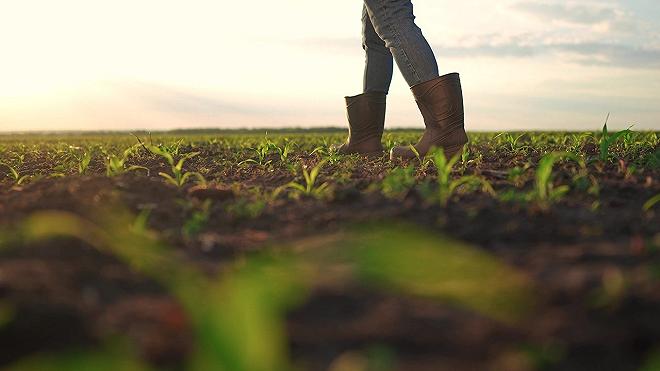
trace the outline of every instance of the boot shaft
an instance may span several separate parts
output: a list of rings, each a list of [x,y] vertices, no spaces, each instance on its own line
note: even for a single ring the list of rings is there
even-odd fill
[[[462,126],[464,122],[464,111],[462,91],[459,74],[457,73],[452,73],[424,83],[413,86],[411,89],[424,120],[426,127],[447,130]]]
[[[447,157],[451,157],[459,153],[468,140],[464,127],[464,112],[462,92],[460,77],[456,72],[410,87],[423,117],[426,129],[420,141],[415,145],[416,153],[405,147],[397,147],[393,148],[390,155],[391,159],[400,158],[413,159],[418,154],[423,157],[434,147],[442,149]]]
[[[349,134],[352,141],[359,142],[371,138],[378,137],[379,141],[384,129],[386,105],[386,93],[371,92],[351,97],[345,97],[347,117],[349,124]]]

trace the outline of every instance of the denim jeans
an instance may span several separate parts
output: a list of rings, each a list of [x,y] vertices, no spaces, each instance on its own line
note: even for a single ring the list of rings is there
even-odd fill
[[[362,46],[366,54],[364,77],[364,92],[389,92],[393,71],[393,60],[395,61],[404,78],[410,87],[439,77],[437,62],[429,44],[423,35],[421,29],[414,23],[413,6],[411,0],[364,0],[362,20],[363,24]]]

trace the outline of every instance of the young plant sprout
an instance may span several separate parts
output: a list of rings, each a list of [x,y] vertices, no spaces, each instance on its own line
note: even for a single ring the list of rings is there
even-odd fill
[[[92,157],[92,155],[91,151],[85,151],[82,155],[78,156],[76,156],[76,158],[78,162],[77,170],[79,175],[83,175],[87,170],[91,161]]]
[[[174,185],[179,188],[186,184],[191,178],[196,178],[199,184],[206,185],[206,179],[198,172],[187,172],[182,169],[185,161],[198,155],[199,152],[188,153],[182,156],[179,160],[175,162],[174,155],[163,148],[156,146],[148,146],[149,150],[153,153],[158,155],[164,158],[170,166],[172,175],[162,172],[157,173],[166,180],[166,182]]]
[[[21,175],[17,169],[11,166],[4,163],[0,163],[0,165],[1,165],[8,169],[8,174],[7,172],[6,176],[12,179],[15,185],[20,185],[26,182],[27,180],[31,178],[31,176],[27,174],[25,175]]]
[[[259,144],[256,148],[249,148],[254,152],[256,156],[255,158],[250,158],[240,162],[239,165],[250,163],[256,164],[263,167],[266,167],[272,163],[272,161],[269,156],[274,148],[277,148],[271,140],[266,136]]]
[[[599,159],[604,162],[608,161],[611,155],[610,148],[620,139],[625,136],[630,134],[631,132],[630,128],[625,130],[619,131],[609,135],[608,131],[607,122],[609,118],[609,113],[602,130],[602,132],[599,143],[600,153]]]
[[[285,185],[283,189],[290,189],[297,195],[310,196],[316,198],[321,198],[327,195],[330,185],[327,181],[317,186],[317,178],[320,171],[326,162],[325,160],[320,162],[309,171],[305,165],[301,164],[302,173],[305,181],[304,185],[293,181]]]
[[[575,161],[579,165],[581,169],[586,169],[585,161],[569,152],[553,152],[543,157],[540,161],[536,170],[534,190],[531,195],[534,200],[543,208],[548,208],[550,204],[557,202],[571,189],[568,185],[555,186],[552,178],[554,165],[559,161],[565,159],[569,159]]]
[[[149,169],[143,166],[133,165],[127,164],[127,161],[138,147],[138,145],[133,145],[122,152],[121,157],[114,154],[106,154],[106,175],[110,177],[122,174],[130,171],[145,170],[149,174]]]
[[[480,187],[483,192],[493,195],[496,193],[490,183],[482,177],[474,175],[468,175],[453,179],[451,177],[452,170],[459,158],[459,154],[448,160],[445,155],[443,149],[437,149],[431,155],[432,161],[436,168],[438,173],[436,194],[438,202],[443,206],[447,206],[449,201],[459,187],[464,186]]]

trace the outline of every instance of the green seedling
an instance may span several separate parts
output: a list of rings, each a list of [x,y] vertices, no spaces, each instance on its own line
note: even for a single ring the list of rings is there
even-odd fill
[[[452,169],[460,157],[457,155],[448,160],[445,155],[443,149],[433,151],[431,159],[438,172],[436,196],[438,201],[442,206],[446,206],[458,188],[465,185],[470,186],[480,186],[482,191],[493,195],[496,193],[489,182],[483,178],[475,175],[469,175],[454,179],[451,178]]]
[[[592,133],[574,133],[567,137],[570,143],[567,147],[567,152],[578,153],[582,150],[583,145],[589,140],[593,139]]]
[[[78,174],[82,175],[86,172],[88,168],[91,161],[92,157],[91,151],[86,151],[81,155],[73,155],[75,156],[78,163],[77,167],[78,169]]]
[[[149,174],[149,169],[145,167],[141,166],[133,165],[129,165],[126,163],[129,158],[138,147],[136,144],[123,151],[121,157],[114,154],[106,154],[106,175],[111,177],[125,173],[130,171],[145,170]]]
[[[660,193],[658,194],[657,194],[645,202],[643,206],[643,210],[647,212],[651,210],[656,204],[660,203]]]
[[[409,144],[409,148],[414,154],[419,162],[422,163],[423,161],[419,152],[413,144]]]
[[[161,145],[160,146],[161,149],[175,157],[179,156],[180,155],[180,151],[183,145],[184,139],[182,138],[180,139],[170,143],[165,143]]]
[[[312,155],[316,154],[323,161],[328,163],[332,165],[339,163],[343,156],[338,153],[338,151],[331,146],[319,146],[313,149],[311,153]]]
[[[251,158],[240,162],[239,165],[242,165],[248,163],[253,163],[265,167],[271,164],[272,160],[268,159],[269,156],[274,145],[267,137],[255,148],[250,148],[250,150],[254,151],[256,155],[256,158]]]
[[[647,155],[643,157],[642,164],[643,167],[646,167],[650,169],[660,169],[660,148],[657,144],[656,146],[656,150],[654,152]]]
[[[148,207],[140,210],[140,211],[134,220],[130,227],[131,231],[138,234],[144,234],[148,233],[148,221],[152,211],[154,207]]]
[[[583,160],[568,152],[554,152],[544,156],[539,162],[536,172],[535,181],[535,187],[532,196],[544,209],[550,204],[559,201],[571,188],[567,185],[555,186],[552,179],[553,168],[556,162],[565,159],[570,159],[576,161],[582,169],[587,169]]]
[[[625,130],[620,131],[613,134],[608,134],[607,122],[609,118],[609,113],[603,127],[599,145],[600,151],[600,160],[604,162],[610,158],[610,150],[611,146],[624,136],[630,134],[631,132],[630,128]]]
[[[165,149],[155,146],[147,147],[151,152],[164,158],[171,167],[172,175],[161,172],[157,173],[166,180],[166,182],[174,185],[180,188],[188,182],[192,177],[197,178],[199,184],[206,185],[206,180],[199,172],[184,172],[183,167],[185,161],[198,155],[200,152],[194,152],[183,155],[179,160],[175,162],[174,156]]]
[[[507,180],[517,188],[521,188],[525,183],[525,177],[526,173],[530,166],[530,164],[528,163],[521,167],[517,166],[511,169],[507,173]]]
[[[306,184],[301,184],[293,181],[285,185],[283,189],[289,189],[293,190],[295,194],[299,195],[310,196],[316,198],[321,198],[328,194],[329,188],[329,183],[326,182],[319,185],[316,184],[319,173],[326,162],[325,160],[319,163],[308,172],[306,165],[301,165],[302,173]]]
[[[289,162],[289,156],[295,144],[294,142],[290,141],[286,138],[285,141],[283,145],[282,146],[278,146],[274,144],[272,144],[272,146],[278,154],[280,159],[281,163],[286,164],[290,163]]]
[[[398,198],[405,194],[408,190],[414,186],[416,181],[415,176],[415,170],[414,166],[410,165],[404,168],[396,167],[382,180],[381,187],[382,194],[390,198]]]
[[[535,195],[538,200],[544,202],[553,202],[558,200],[571,189],[566,185],[555,187],[552,181],[552,172],[554,164],[564,155],[560,154],[550,154],[543,157],[540,161],[536,171],[535,186]]]
[[[13,180],[15,185],[20,185],[26,182],[32,176],[28,175],[20,175],[19,171],[15,168],[9,165],[4,163],[0,163],[2,166],[6,167],[9,171],[6,175]]]
[[[391,133],[387,133],[383,136],[384,144],[384,148],[389,154],[389,152],[396,144],[396,142],[392,134]]]
[[[512,152],[514,152],[525,147],[519,146],[519,140],[525,136],[524,133],[517,136],[513,135],[509,133],[500,133],[493,138],[496,139],[500,139],[499,143],[504,143],[508,148]]]
[[[210,216],[210,212],[212,203],[211,200],[205,200],[197,209],[193,211],[191,215],[185,222],[182,228],[182,232],[185,237],[189,238],[198,234],[201,232],[208,222]]]
[[[241,218],[252,219],[256,218],[261,215],[267,203],[263,200],[258,199],[256,200],[252,200],[248,198],[239,198],[233,202],[228,204],[225,209],[229,214],[237,218]]]
[[[587,168],[584,159],[570,152],[554,152],[544,156],[539,162],[535,172],[535,178],[534,187],[531,191],[525,192],[519,192],[515,190],[510,190],[501,194],[501,199],[507,201],[534,202],[543,209],[547,209],[552,204],[560,201],[563,197],[571,188],[567,185],[554,186],[553,178],[553,167],[558,161],[568,159],[575,161],[579,166],[578,172],[573,178],[573,183],[578,189],[587,190],[589,194],[598,195],[599,191],[599,186],[597,180],[592,176],[588,174]],[[517,188],[525,184],[519,179],[528,165],[524,169],[516,168],[509,170],[509,179]]]
[[[471,153],[470,149],[468,145],[464,145],[461,154],[461,165],[462,163],[463,170],[467,167],[470,157]]]

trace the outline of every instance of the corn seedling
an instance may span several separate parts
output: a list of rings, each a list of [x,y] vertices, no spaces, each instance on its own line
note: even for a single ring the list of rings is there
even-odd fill
[[[230,203],[225,208],[226,212],[233,216],[237,218],[254,219],[261,215],[266,205],[265,201],[260,199],[254,200],[247,198],[240,198]]]
[[[413,144],[409,144],[409,149],[413,152],[416,157],[416,158],[420,164],[423,164],[424,161],[423,160],[420,155],[420,154],[416,148]]]
[[[647,212],[651,210],[656,204],[660,203],[660,194],[657,194],[645,202],[643,206],[643,210]]]
[[[205,200],[197,209],[192,212],[191,216],[187,219],[182,227],[182,232],[185,237],[189,238],[196,235],[201,232],[204,227],[208,222],[210,215],[211,204],[211,200]]]
[[[175,162],[174,156],[165,149],[155,146],[148,147],[151,152],[164,158],[171,167],[172,175],[161,172],[157,173],[166,180],[166,182],[174,185],[180,188],[188,182],[192,176],[193,177],[197,178],[199,184],[206,185],[206,180],[199,172],[184,172],[183,167],[185,161],[193,157],[197,156],[200,152],[194,152],[183,155],[179,160]]]
[[[339,163],[343,156],[338,153],[338,151],[331,146],[319,146],[313,149],[311,153],[312,155],[316,154],[321,160],[328,163],[332,165]]]
[[[272,142],[266,137],[265,139],[261,141],[259,145],[255,148],[250,148],[250,150],[254,151],[256,155],[256,158],[251,158],[240,162],[239,165],[242,165],[248,163],[253,163],[265,167],[271,164],[272,160],[268,159],[270,153],[274,146]]]
[[[290,141],[286,138],[285,141],[283,145],[282,146],[278,146],[274,144],[272,144],[273,148],[275,149],[279,156],[281,163],[286,164],[290,163],[289,162],[289,156],[295,144],[294,142]]]
[[[297,195],[311,196],[317,198],[321,198],[327,194],[329,187],[329,183],[326,182],[319,185],[316,184],[319,173],[326,162],[325,160],[319,163],[308,172],[306,165],[301,165],[302,173],[306,184],[302,184],[295,182],[291,182],[285,185],[284,188],[293,190]]]
[[[514,135],[509,133],[500,133],[493,138],[496,139],[500,138],[499,142],[504,144],[511,152],[515,152],[525,147],[519,146],[519,140],[525,136],[525,134]]]
[[[525,183],[525,177],[526,173],[530,166],[531,165],[527,163],[522,167],[517,166],[513,168],[508,170],[507,175],[507,180],[517,188],[521,188]]]
[[[448,160],[445,155],[443,149],[438,149],[433,152],[431,158],[436,168],[438,173],[436,195],[437,199],[442,206],[446,206],[458,188],[465,185],[470,186],[481,186],[481,191],[494,195],[494,190],[488,181],[481,177],[473,175],[468,175],[455,179],[451,179],[451,175],[453,167],[459,159],[458,155]]]
[[[20,185],[26,182],[30,177],[30,175],[21,175],[17,169],[11,166],[4,163],[0,163],[0,165],[1,165],[8,169],[9,172],[5,175],[8,177],[12,179],[15,185]]]
[[[391,133],[387,133],[383,136],[384,144],[384,149],[389,152],[396,144],[395,140],[392,134]]]
[[[461,158],[462,170],[464,171],[468,165],[471,153],[470,149],[468,145],[464,145],[461,154]]]
[[[134,220],[130,227],[131,232],[144,235],[149,233],[148,225],[148,221],[154,206],[142,208]]]
[[[85,151],[82,155],[78,156],[79,155],[75,155],[78,165],[77,163],[78,174],[82,175],[86,172],[88,168],[92,158],[91,151]]]
[[[567,147],[567,151],[573,153],[580,153],[584,144],[589,140],[593,140],[593,135],[590,133],[574,133],[567,137],[570,143]]]
[[[134,145],[123,151],[121,157],[114,154],[106,154],[106,176],[115,176],[126,172],[138,170],[144,170],[149,174],[149,169],[145,167],[141,166],[133,165],[128,165],[126,162],[136,149],[138,145]]]
[[[571,188],[567,185],[555,186],[552,179],[552,173],[555,163],[563,159],[571,159],[577,162],[583,170],[586,167],[583,161],[575,156],[575,155],[568,152],[555,152],[544,156],[540,161],[536,170],[535,181],[535,187],[532,196],[544,209],[551,203],[559,201]]]
[[[180,139],[170,143],[165,143],[159,146],[161,149],[175,157],[176,157],[180,155],[180,151],[183,145],[184,139]]]
[[[414,166],[410,165],[404,168],[397,167],[390,171],[388,175],[382,180],[381,187],[381,191],[386,197],[393,198],[401,197],[406,192],[415,185],[416,180],[414,174],[415,174],[415,170]]]
[[[617,142],[622,137],[631,133],[630,129],[619,131],[609,135],[608,131],[607,122],[609,118],[609,113],[606,122],[603,127],[599,145],[600,151],[600,160],[604,162],[610,158],[610,150],[611,146]]]

